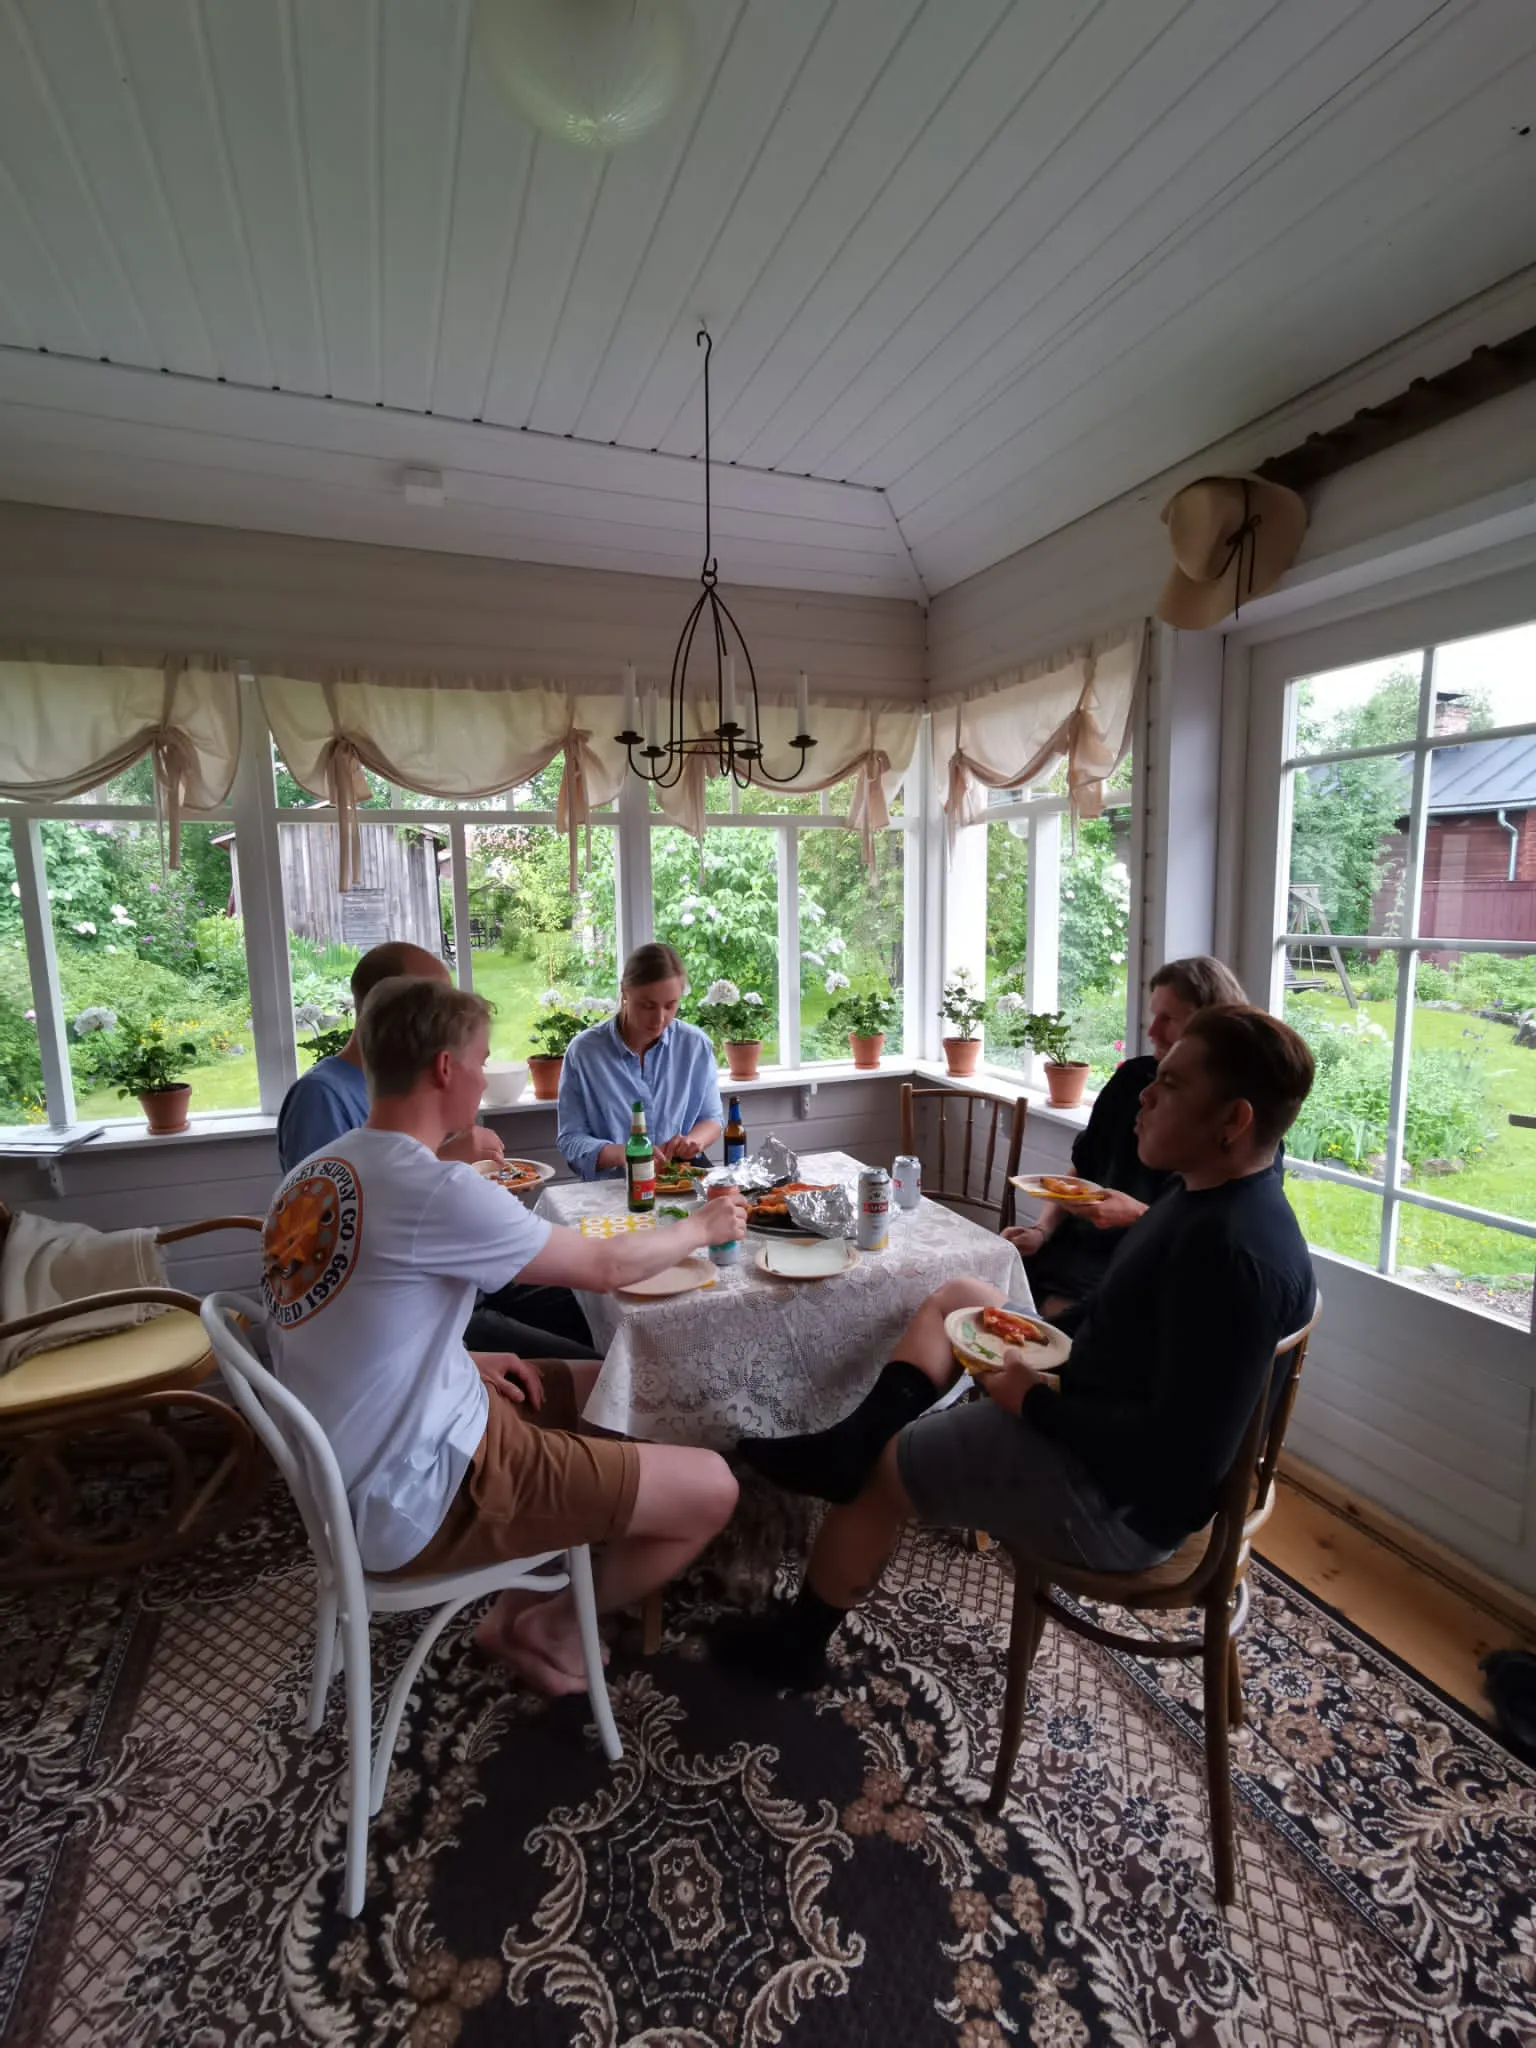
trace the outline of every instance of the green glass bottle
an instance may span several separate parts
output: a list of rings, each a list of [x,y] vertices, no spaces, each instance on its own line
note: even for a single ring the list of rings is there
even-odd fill
[[[653,1213],[655,1208],[655,1166],[653,1146],[647,1134],[645,1110],[638,1100],[633,1103],[631,1132],[625,1148],[628,1211],[636,1213]]]

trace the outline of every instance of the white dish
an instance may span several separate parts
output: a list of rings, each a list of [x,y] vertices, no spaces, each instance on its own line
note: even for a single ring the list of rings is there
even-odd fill
[[[757,1251],[755,1261],[760,1270],[775,1277],[800,1280],[823,1279],[845,1273],[858,1263],[859,1253],[846,1239],[790,1239],[764,1245]]]
[[[1105,1198],[1111,1190],[1076,1175],[1044,1176],[1023,1175],[1011,1177],[1013,1185],[1036,1199],[1059,1202],[1067,1205],[1099,1202]],[[1045,1184],[1047,1179],[1070,1181],[1074,1184],[1074,1193],[1057,1192]]]
[[[945,1332],[960,1363],[971,1373],[985,1375],[1001,1366],[1005,1347],[1003,1340],[982,1330],[979,1325],[980,1307],[955,1310],[945,1318]],[[1063,1332],[1036,1316],[1028,1317],[1043,1333],[1042,1341],[1018,1346],[1026,1363],[1036,1371],[1052,1371],[1060,1367],[1071,1353],[1071,1339]]]
[[[488,1060],[485,1065],[482,1106],[488,1108],[505,1108],[514,1105],[521,1097],[527,1085],[528,1071],[526,1064],[519,1062]]]
[[[680,1263],[633,1285],[619,1290],[624,1296],[645,1299],[659,1299],[713,1286],[716,1282],[716,1269],[710,1264],[691,1256]]]

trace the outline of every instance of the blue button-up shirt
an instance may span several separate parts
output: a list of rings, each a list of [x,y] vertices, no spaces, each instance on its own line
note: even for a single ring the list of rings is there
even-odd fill
[[[565,1055],[558,1097],[558,1148],[573,1170],[586,1181],[600,1177],[596,1159],[604,1145],[624,1142],[629,1135],[633,1103],[640,1100],[646,1112],[648,1133],[658,1142],[690,1131],[701,1119],[724,1120],[716,1061],[710,1040],[700,1028],[675,1020],[642,1058],[630,1049],[611,1018],[582,1032],[570,1044]]]

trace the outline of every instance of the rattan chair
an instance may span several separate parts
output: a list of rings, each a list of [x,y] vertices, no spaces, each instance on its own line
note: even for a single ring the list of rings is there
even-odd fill
[[[237,1409],[202,1386],[217,1369],[196,1296],[175,1288],[150,1286],[99,1293],[0,1324],[3,1340],[100,1308],[156,1303],[165,1313],[115,1331],[34,1354],[0,1377],[0,1585],[9,1587],[45,1584],[133,1570],[195,1548],[244,1518],[270,1471],[264,1452]],[[234,1215],[158,1231],[162,1247],[225,1229],[261,1230],[261,1218]],[[158,1487],[119,1488],[118,1476],[148,1467],[163,1467]],[[0,1236],[11,1214],[0,1208]]]
[[[1320,1301],[1308,1326],[1282,1341],[1239,1450],[1224,1481],[1215,1518],[1161,1564],[1138,1573],[1099,1573],[1025,1554],[1008,1543],[1015,1579],[1003,1722],[988,1808],[1000,1813],[1008,1795],[1020,1741],[1032,1665],[1048,1618],[1104,1647],[1142,1657],[1203,1659],[1206,1762],[1216,1895],[1220,1906],[1232,1905],[1236,1892],[1236,1858],[1229,1736],[1243,1720],[1242,1675],[1236,1638],[1247,1620],[1250,1601],[1247,1577],[1253,1539],[1273,1512],[1278,1462]],[[1054,1599],[1053,1588],[1080,1599],[1137,1611],[1201,1610],[1204,1626],[1196,1637],[1134,1636],[1112,1631]]]
[[[1014,1226],[1016,1197],[1011,1178],[1018,1173],[1028,1104],[992,1095],[941,1089],[918,1089],[904,1082],[900,1097],[901,1150],[922,1159],[924,1195],[935,1200],[953,1202],[996,1214],[998,1231]],[[1007,1134],[997,1196],[993,1192],[1001,1131]]]

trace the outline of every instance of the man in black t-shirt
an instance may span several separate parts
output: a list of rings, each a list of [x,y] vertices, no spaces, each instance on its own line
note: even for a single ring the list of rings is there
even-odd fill
[[[1310,1320],[1316,1294],[1309,1254],[1274,1167],[1277,1146],[1312,1086],[1313,1058],[1300,1035],[1266,1013],[1240,1004],[1197,1011],[1145,1090],[1135,1126],[1142,1162],[1178,1177],[1123,1241],[1086,1314],[1057,1389],[1011,1351],[1002,1368],[979,1381],[988,1399],[920,1417],[885,1442],[861,1491],[826,1516],[797,1601],[762,1619],[732,1618],[714,1633],[715,1654],[778,1684],[814,1685],[825,1676],[825,1648],[846,1614],[875,1586],[905,1522],[983,1528],[1040,1557],[1099,1570],[1137,1570],[1166,1558],[1213,1514],[1218,1491],[1268,1380],[1277,1343]],[[923,1321],[928,1303],[910,1331],[921,1355],[885,1368],[943,1378],[953,1372]],[[972,1302],[996,1296],[976,1281]]]

